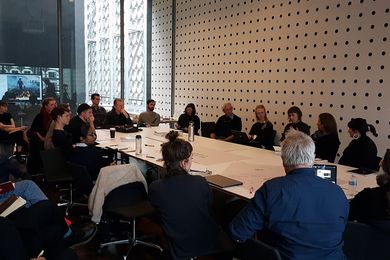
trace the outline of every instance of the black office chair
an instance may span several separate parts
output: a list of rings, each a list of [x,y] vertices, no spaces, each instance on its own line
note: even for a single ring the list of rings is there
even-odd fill
[[[215,131],[216,127],[216,123],[214,122],[201,122],[201,127],[200,132],[201,130],[201,136],[210,138],[211,133],[213,133]]]
[[[282,259],[277,249],[259,240],[251,239],[250,239],[240,246],[241,248],[238,255],[239,259],[246,260],[256,260],[260,259],[275,260],[280,260]]]
[[[86,204],[75,202],[73,194],[74,190],[72,174],[66,161],[61,151],[57,149],[51,150],[42,150],[40,153],[43,165],[44,181],[49,184],[53,184],[60,193],[59,200],[61,201],[56,205],[61,206],[66,206],[66,213],[68,216],[68,212],[73,206],[78,205],[86,206]]]
[[[127,257],[134,246],[141,245],[153,248],[161,252],[164,250],[159,246],[152,243],[143,241],[138,238],[136,232],[136,220],[139,218],[149,216],[153,214],[154,210],[147,198],[147,194],[143,182],[133,182],[118,187],[110,192],[105,198],[103,208],[103,215],[98,227],[99,227],[99,231],[108,233],[108,229],[114,230],[114,225],[119,224],[119,221],[124,221],[131,226],[131,233],[129,237],[125,239],[100,243],[101,248],[111,245],[128,244],[130,245],[125,257]]]
[[[348,260],[366,260],[364,259],[386,260],[390,259],[390,250],[387,248],[390,244],[390,231],[373,227],[369,225],[363,223],[353,222],[348,222],[347,226],[344,233],[344,252]]]
[[[9,157],[11,157],[13,154],[15,146],[15,142],[7,140],[2,140],[4,141],[0,141],[0,154]]]

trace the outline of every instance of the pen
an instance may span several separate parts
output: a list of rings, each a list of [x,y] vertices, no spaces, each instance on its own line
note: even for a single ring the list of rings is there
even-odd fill
[[[145,144],[145,146],[151,147],[155,147],[155,145]]]
[[[37,257],[38,258],[42,256],[43,256],[44,252],[44,250],[41,250],[41,251]]]
[[[154,158],[156,157],[152,156],[146,155],[146,158]]]
[[[252,186],[249,191],[251,195],[253,192],[254,188]]]

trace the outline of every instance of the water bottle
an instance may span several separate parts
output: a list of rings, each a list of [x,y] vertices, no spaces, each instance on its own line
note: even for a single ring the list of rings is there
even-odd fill
[[[191,120],[189,123],[188,130],[188,140],[189,142],[193,142],[194,140],[194,124]]]
[[[142,152],[142,136],[140,135],[136,135],[135,142],[135,151],[136,155],[140,155]]]
[[[353,197],[354,196],[356,195],[357,185],[357,180],[356,176],[352,174],[350,180],[349,178],[348,185],[349,195]]]

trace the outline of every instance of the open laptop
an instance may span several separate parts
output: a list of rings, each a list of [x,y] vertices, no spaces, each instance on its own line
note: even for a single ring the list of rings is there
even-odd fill
[[[242,185],[243,183],[237,180],[232,179],[221,175],[211,175],[205,177],[208,183],[216,186],[221,188],[225,188],[235,186]]]
[[[234,136],[235,137],[235,141],[245,142],[249,142],[250,141],[247,134],[244,132],[239,131],[235,130],[231,130],[231,132]]]
[[[337,184],[337,166],[335,165],[319,164],[315,164],[314,163],[313,168],[316,169],[316,174],[317,176],[327,180],[331,181],[336,184]]]

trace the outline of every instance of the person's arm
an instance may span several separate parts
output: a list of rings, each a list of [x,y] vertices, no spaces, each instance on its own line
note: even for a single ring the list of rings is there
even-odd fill
[[[125,117],[127,119],[131,118],[130,117],[128,112],[124,109],[122,109],[121,112]]]
[[[252,237],[255,232],[259,230],[263,229],[264,221],[265,217],[266,197],[265,198],[266,193],[263,185],[258,191],[257,189],[255,196],[244,209],[242,209],[236,217],[232,221],[229,226],[232,239],[239,242],[243,242]]]
[[[234,140],[235,137],[232,133],[231,135],[225,138],[224,141],[229,141],[227,142]]]
[[[183,129],[185,126],[184,118],[185,114],[181,114],[179,117],[177,124],[177,129]]]
[[[199,134],[200,124],[200,119],[199,117],[195,115],[194,123],[195,133],[195,134]]]
[[[216,139],[217,135],[218,132],[220,127],[221,127],[221,123],[222,117],[221,117],[217,119],[216,125],[214,130],[211,134],[210,132],[210,138],[215,139]]]

